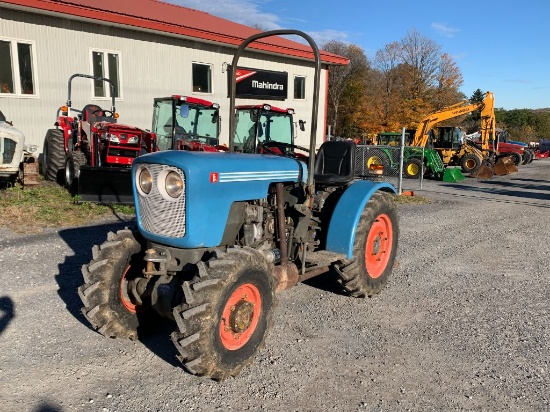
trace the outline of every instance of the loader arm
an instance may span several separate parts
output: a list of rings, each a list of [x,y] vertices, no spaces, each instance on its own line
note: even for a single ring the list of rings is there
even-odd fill
[[[492,92],[487,92],[483,102],[478,103],[468,104],[467,100],[461,102],[447,107],[439,111],[431,113],[421,120],[420,125],[417,129],[414,137],[411,146],[416,146],[425,147],[428,141],[429,136],[429,132],[437,123],[469,113],[473,112],[477,110],[481,110],[482,149],[485,151],[489,149],[489,141],[492,137],[494,141],[495,132],[494,96]]]

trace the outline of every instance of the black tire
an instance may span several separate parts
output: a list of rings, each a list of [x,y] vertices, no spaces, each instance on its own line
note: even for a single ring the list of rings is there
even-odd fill
[[[109,232],[107,239],[102,245],[92,247],[93,260],[81,268],[85,283],[79,287],[78,292],[84,306],[81,311],[95,329],[104,336],[114,338],[127,338],[133,340],[137,339],[140,323],[138,317],[142,312],[148,310],[147,305],[139,306],[129,298],[124,286],[126,281],[133,276],[141,276],[141,270],[143,266],[143,258],[142,247],[128,228],[115,233]]]
[[[531,163],[533,159],[534,155],[532,151],[527,149],[525,149],[522,158],[522,165],[526,165]]]
[[[345,290],[353,297],[369,297],[378,293],[383,289],[393,269],[397,250],[399,233],[397,207],[390,194],[376,191],[367,203],[361,215],[357,229],[353,247],[353,257],[336,268],[340,276],[340,282]]]
[[[474,173],[481,167],[483,160],[478,155],[471,153],[466,153],[461,159],[460,163],[461,169],[463,173]]]
[[[506,156],[510,157],[510,158],[516,166],[519,166],[522,162],[522,158],[520,154],[515,152],[510,152],[512,153],[507,153]]]
[[[87,163],[86,155],[80,151],[72,151],[67,157],[64,170],[65,171],[64,176],[65,180],[64,181],[65,186],[74,196],[78,191],[78,180],[80,172],[80,167],[86,165]]]
[[[390,173],[391,165],[390,159],[387,153],[380,149],[369,149],[365,155],[365,165],[367,172],[372,164],[378,165],[382,165],[384,167],[383,171],[383,175],[387,175]]]
[[[64,168],[66,155],[65,151],[63,131],[60,129],[49,129],[46,134],[43,147],[42,162],[42,171],[46,180],[62,182],[60,173]]]
[[[405,162],[403,169],[403,173],[405,178],[413,179],[417,179],[424,174],[424,165],[421,159],[412,158]]]
[[[272,312],[276,302],[275,295],[275,284],[271,266],[259,251],[249,248],[231,248],[226,252],[216,251],[212,260],[198,263],[198,275],[193,281],[185,281],[182,285],[184,301],[172,311],[178,327],[172,335],[172,339],[180,354],[178,357],[189,372],[196,375],[210,377],[215,380],[222,380],[229,376],[236,376],[243,367],[252,362],[254,356],[263,343],[271,322]],[[234,311],[228,312],[231,306]]]

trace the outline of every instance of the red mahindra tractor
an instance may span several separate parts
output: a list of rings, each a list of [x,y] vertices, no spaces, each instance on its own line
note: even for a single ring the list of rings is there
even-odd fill
[[[181,150],[214,152],[227,150],[227,146],[219,146],[219,140],[220,126],[219,105],[205,100],[192,97],[177,95],[167,97],[155,98],[152,123],[152,130],[156,137],[158,150]]]
[[[306,159],[308,156],[296,150],[300,150],[307,153],[309,149],[295,145],[295,135],[294,110],[290,108],[279,108],[266,103],[258,105],[246,105],[236,106],[236,119],[235,150],[239,152],[248,153],[265,153],[281,155],[281,154]],[[301,131],[305,131],[305,122],[300,119],[297,123]]]
[[[65,106],[58,109],[55,128],[47,131],[44,142],[42,165],[44,177],[48,180],[63,182],[72,193],[80,195],[80,200],[89,202],[133,204],[131,173],[131,162],[140,154],[156,151],[156,138],[154,134],[136,127],[117,123],[118,116],[116,112],[114,86],[113,82],[106,78],[82,74],[74,74],[68,80],[68,98]],[[109,111],[95,104],[87,104],[81,110],[71,107],[71,88],[72,80],[78,77],[86,78],[98,82],[107,82],[110,87],[112,101]]]

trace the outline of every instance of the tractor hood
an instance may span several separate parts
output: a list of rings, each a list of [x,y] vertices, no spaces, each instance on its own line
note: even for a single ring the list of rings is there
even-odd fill
[[[162,151],[137,157],[133,162],[132,169],[136,214],[140,230],[144,237],[154,242],[180,248],[214,247],[220,244],[229,216],[231,205],[235,202],[266,198],[271,184],[279,182],[307,182],[307,168],[305,163],[294,159],[272,155],[245,154],[224,152]],[[184,180],[184,193],[177,199],[171,199],[163,193],[163,177],[170,170],[176,170]],[[148,168],[153,178],[153,186],[151,192],[146,196],[136,188],[137,174],[144,168]],[[178,215],[168,216],[163,212],[168,210]]]
[[[19,169],[19,165],[23,158],[24,143],[25,139],[24,135],[21,131],[7,123],[0,120],[0,178],[8,177],[18,173]]]
[[[4,138],[8,137],[12,139],[17,142],[24,142],[25,138],[23,133],[18,129],[16,127],[12,126],[6,122],[0,121],[0,137]]]

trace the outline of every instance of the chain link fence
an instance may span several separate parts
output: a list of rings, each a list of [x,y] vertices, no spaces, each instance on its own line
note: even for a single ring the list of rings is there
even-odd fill
[[[367,145],[358,145],[356,149],[355,173],[358,178],[380,181],[384,181],[393,184],[399,192],[418,189],[422,189],[423,178],[425,170],[425,152],[423,147],[399,146]]]

